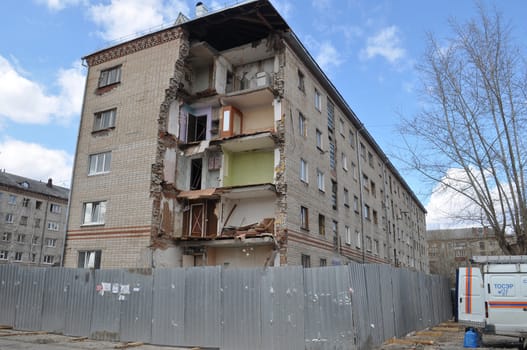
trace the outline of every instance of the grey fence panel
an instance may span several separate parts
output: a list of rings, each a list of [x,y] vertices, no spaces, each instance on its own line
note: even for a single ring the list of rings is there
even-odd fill
[[[186,269],[185,273],[185,320],[184,345],[217,348],[221,347],[222,342],[221,333],[221,312],[222,308],[221,303],[221,267],[206,267],[190,268]]]
[[[5,325],[13,327],[15,326],[16,312],[16,308],[18,296],[17,292],[18,286],[17,278],[18,274],[18,267],[15,265],[1,264],[0,269],[0,325]]]
[[[151,343],[152,321],[152,288],[153,282],[152,269],[135,269],[126,271],[123,273],[120,293],[121,309],[120,337],[121,341],[135,341],[147,343]]]
[[[380,287],[382,307],[382,319],[383,323],[384,339],[388,339],[395,336],[395,317],[393,301],[393,292],[392,279],[391,277],[394,269],[387,265],[379,265]]]
[[[261,315],[260,311],[261,307],[260,302],[261,285],[262,271],[255,269],[224,269],[222,275],[223,319],[222,323],[223,327],[223,344],[222,349],[231,350],[259,349],[261,345]]]
[[[72,271],[68,269],[58,268],[50,268],[46,270],[43,293],[42,320],[42,330],[55,333],[63,333],[65,329],[65,313],[68,297],[67,298],[68,289],[67,284]]]
[[[95,270],[83,269],[67,269],[71,272],[67,286],[68,290],[67,295],[67,302],[65,310],[65,327],[64,334],[76,336],[89,336],[90,332],[93,310],[93,303],[96,290],[95,279]]]
[[[96,270],[95,277],[96,290],[93,291],[94,295],[92,319],[90,333],[90,338],[100,340],[120,341],[120,326],[121,308],[122,298],[121,289],[123,270]]]
[[[401,320],[401,316],[403,313],[404,306],[401,294],[402,290],[401,283],[401,270],[396,268],[392,268],[392,274],[391,278],[392,286],[393,304],[395,324],[394,328],[396,337],[402,337],[404,334],[404,328]]]
[[[304,269],[305,313],[305,320],[304,324],[306,341],[305,348],[314,350],[331,349],[354,349],[354,338],[352,316],[349,273],[347,267],[343,266],[335,266],[331,267]]]
[[[384,331],[383,314],[381,298],[381,285],[380,280],[379,265],[373,264],[364,265],[366,284],[366,291],[370,316],[370,332],[372,335],[373,346],[381,344],[384,340]]]
[[[180,268],[176,269],[154,269],[153,294],[152,338],[152,343],[163,345],[181,345],[184,343],[185,321],[185,269]]]
[[[429,277],[424,274],[420,274],[418,283],[419,295],[419,299],[421,307],[422,312],[421,314],[422,322],[425,327],[429,327],[433,325],[432,322],[432,315],[430,309],[431,301],[429,297],[430,293],[429,292],[429,287],[427,281]]]
[[[15,328],[23,330],[31,330],[36,331],[41,329],[42,325],[41,321],[42,317],[42,304],[44,283],[46,268],[39,268],[19,267],[18,271],[17,282],[19,284],[17,290],[18,295],[16,307],[16,311]]]
[[[293,350],[301,350],[305,349],[304,340],[304,302],[303,279],[302,267],[281,267],[269,268],[264,271],[261,284],[262,288],[261,296],[262,306],[262,350],[280,350],[284,349]]]
[[[349,265],[352,296],[353,320],[355,335],[355,342],[354,342],[359,350],[368,350],[373,348],[373,335],[371,332],[371,320],[369,311],[367,291],[366,290],[366,280],[364,268],[364,265],[356,263],[350,263]]]

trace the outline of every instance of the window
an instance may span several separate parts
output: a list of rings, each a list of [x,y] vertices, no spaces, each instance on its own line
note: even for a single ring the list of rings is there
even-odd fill
[[[324,267],[327,266],[327,260],[324,258],[320,258],[320,262],[319,265],[320,267]]]
[[[342,152],[341,155],[342,168],[346,171],[348,171],[348,160],[346,154]]]
[[[35,204],[36,206],[35,205],[36,210],[40,210],[42,206],[42,203],[44,202],[40,201],[37,200]]]
[[[349,192],[347,188],[344,188],[344,206],[348,207],[349,209]]]
[[[94,154],[89,156],[89,170],[88,175],[100,174],[110,172],[111,152],[103,152],[105,153]],[[52,206],[53,208],[53,203]]]
[[[366,149],[363,143],[361,141],[360,146],[360,154],[363,159],[366,159]]]
[[[8,204],[13,205],[17,204],[16,203],[16,198],[18,198],[14,195],[9,195]]]
[[[351,148],[354,148],[355,146],[355,136],[353,130],[350,129],[348,134],[349,136],[349,146],[350,144]]]
[[[374,224],[378,224],[378,214],[376,210],[373,210],[372,212],[373,220]]]
[[[30,201],[30,199],[28,198],[23,198],[22,206],[25,207],[29,207]]]
[[[14,261],[21,261],[22,259],[22,252],[15,252]]]
[[[34,236],[32,239],[32,244],[34,245],[38,245],[39,239],[39,237]]]
[[[354,211],[358,213],[359,211],[359,200],[357,196],[354,196],[354,201],[353,205]]]
[[[318,149],[322,151],[323,149],[323,141],[322,132],[318,129],[316,129],[316,145]]]
[[[18,234],[17,237],[16,242],[20,243],[24,243],[25,241],[25,235],[23,234]]]
[[[368,162],[371,168],[374,168],[374,165],[373,156],[371,152],[368,152]]]
[[[121,74],[121,66],[117,66],[102,71],[99,78],[99,82],[98,87],[102,87],[116,83],[120,82]]]
[[[367,236],[366,239],[366,250],[369,252],[373,251],[372,250],[372,241],[371,237]]]
[[[336,168],[336,164],[335,153],[336,151],[334,142],[330,142],[329,145],[330,164],[330,168],[333,170],[337,169]]]
[[[317,171],[317,181],[318,189],[323,192],[325,191],[325,184],[324,173],[322,173],[318,168]]]
[[[209,154],[208,161],[208,170],[218,170],[221,168],[222,162],[222,155],[218,152],[219,153],[214,152],[214,153]]]
[[[4,232],[2,235],[2,241],[7,242],[9,242],[11,239],[12,234],[9,232]]]
[[[79,251],[78,254],[78,268],[91,268],[98,269],[100,268],[101,256],[101,252],[100,250],[97,250],[93,251]]]
[[[82,224],[104,224],[105,215],[106,209],[106,201],[100,201],[96,202],[90,202],[84,203],[83,208],[83,220]]]
[[[355,232],[356,248],[361,249],[361,236],[360,232],[356,230]]]
[[[351,230],[349,226],[345,226],[345,241],[346,245],[351,245],[352,241],[351,232]]]
[[[114,109],[112,109],[96,113],[95,114],[93,130],[95,131],[107,129],[115,127],[116,109],[115,107]]]
[[[50,212],[55,213],[61,213],[61,206],[57,204],[50,204]]]
[[[298,71],[298,88],[303,92],[305,92],[305,77],[303,73],[299,70]]]
[[[31,255],[31,262],[36,262],[36,255],[37,254],[33,253]]]
[[[308,230],[309,224],[308,212],[308,208],[301,206],[300,209],[300,227],[303,229]]]
[[[44,255],[43,262],[47,264],[53,264],[54,260],[54,256],[50,255]]]
[[[314,93],[314,102],[315,108],[319,111],[321,111],[321,96],[319,91],[315,88]]]
[[[208,118],[207,115],[196,115],[188,114],[187,129],[187,142],[193,142],[202,141],[206,139],[207,133],[207,122]]]
[[[340,247],[340,238],[338,232],[338,222],[334,220],[332,222],[332,232],[334,249],[335,251],[339,251]]]
[[[479,244],[480,250],[485,250],[485,243],[484,241],[480,241]]]
[[[46,240],[46,246],[49,247],[56,247],[56,241],[58,240],[49,238],[47,239]]]
[[[9,213],[7,213],[5,217],[5,221],[6,223],[11,224],[14,222],[14,218],[13,214]]]
[[[8,258],[8,251],[6,250],[0,250],[0,260],[7,260]]]
[[[334,129],[334,120],[335,110],[333,102],[328,99],[327,102],[328,121],[328,131],[329,129],[332,133]]]
[[[376,187],[375,182],[371,181],[370,184],[370,190],[373,197],[376,197]]]
[[[310,258],[310,256],[308,255],[302,254],[301,257],[301,263],[304,268],[307,268],[311,267]]]
[[[308,166],[307,162],[303,159],[301,157],[300,162],[300,178],[302,182],[308,183]]]
[[[20,219],[20,225],[23,226],[27,226],[28,218],[27,216],[21,216]]]
[[[369,190],[369,179],[367,175],[363,173],[362,175],[363,187],[367,190]]]
[[[318,218],[319,234],[321,235],[325,235],[325,216],[321,214],[320,213]]]
[[[58,222],[49,221],[47,226],[48,230],[53,231],[59,231],[59,226],[60,226]]]
[[[344,136],[344,123],[343,119],[339,119],[339,131],[342,136]]]
[[[303,114],[299,112],[298,119],[298,125],[299,129],[298,131],[300,136],[305,137],[307,136],[307,128],[306,119]]]
[[[30,184],[26,181],[19,183],[20,186],[27,189],[30,187]]]
[[[337,182],[331,180],[332,185],[331,200],[333,209],[337,210],[337,192],[338,188],[337,186]]]
[[[351,162],[351,172],[354,180],[357,180],[357,168],[355,163],[353,162]]]
[[[370,207],[366,204],[364,204],[364,218],[368,220],[370,220]]]
[[[41,223],[41,219],[40,218],[36,218],[35,221],[34,227],[37,228],[39,228]]]
[[[196,158],[191,160],[190,182],[190,190],[200,190],[202,185],[203,162],[202,158]]]

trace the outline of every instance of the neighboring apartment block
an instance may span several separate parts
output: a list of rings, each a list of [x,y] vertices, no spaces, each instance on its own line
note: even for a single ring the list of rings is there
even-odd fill
[[[63,252],[69,190],[66,188],[54,185],[51,179],[46,183],[0,171],[0,263],[18,263],[26,265],[43,266],[60,265]]]
[[[483,256],[504,255],[492,230],[487,227],[474,227],[470,228],[427,230],[428,249],[430,269],[431,273],[448,276],[453,288],[456,282],[456,271],[458,267],[465,267],[470,265],[470,259],[474,256]]]
[[[173,26],[85,56],[88,72],[73,178],[65,262],[69,267],[142,267],[219,265],[228,266],[300,265],[321,266],[355,261],[384,263],[428,271],[425,231],[425,209],[366,129],[279,14],[267,0],[256,0],[208,14],[199,4],[200,17],[190,20],[181,15]]]

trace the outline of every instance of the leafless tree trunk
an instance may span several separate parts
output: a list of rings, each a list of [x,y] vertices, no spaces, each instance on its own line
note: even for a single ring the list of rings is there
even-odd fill
[[[494,230],[501,248],[508,254],[527,254],[527,217],[525,172],[527,144],[527,75],[524,57],[513,43],[508,25],[504,25],[501,15],[495,11],[491,13],[480,7],[479,17],[464,24],[450,22],[455,36],[445,42],[440,42],[432,35],[428,35],[428,47],[419,69],[424,85],[423,92],[426,99],[423,111],[413,118],[404,119],[401,125],[401,131],[407,143],[410,156],[404,159],[412,167],[431,180],[441,183],[442,187],[452,190],[464,196],[478,209],[476,213],[466,212],[465,218],[482,221]]]

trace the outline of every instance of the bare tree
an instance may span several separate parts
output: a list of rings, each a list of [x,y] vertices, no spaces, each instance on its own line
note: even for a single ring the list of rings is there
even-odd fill
[[[526,162],[527,140],[527,72],[524,57],[511,36],[510,26],[503,23],[502,15],[496,10],[490,12],[480,6],[477,18],[461,24],[455,21],[450,22],[454,36],[440,43],[431,33],[427,38],[428,44],[422,63],[418,67],[423,82],[424,108],[416,117],[402,120],[401,128],[410,156],[403,158],[409,165],[430,180],[440,183],[440,187],[455,191],[469,200],[478,210],[462,214],[463,218],[481,221],[494,230],[500,246],[506,254],[527,254]]]

